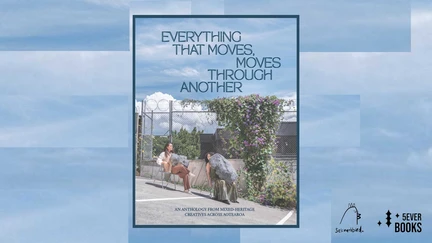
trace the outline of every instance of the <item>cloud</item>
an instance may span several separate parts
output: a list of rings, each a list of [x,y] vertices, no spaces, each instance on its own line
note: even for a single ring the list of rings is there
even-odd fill
[[[1,105],[0,110],[1,117],[0,122],[1,126],[0,131],[0,147],[123,147],[128,146],[129,137],[128,130],[128,96],[86,97],[88,96],[74,97],[67,96],[45,97],[28,97],[22,100],[20,96],[0,96]]]
[[[399,166],[406,166],[408,157],[411,157],[410,161],[415,165],[414,158],[421,157],[420,154],[424,153],[425,147],[429,145],[432,137],[432,130],[429,124],[432,117],[432,100],[429,94],[424,95],[412,93],[397,93],[395,94],[386,94],[362,95],[361,110],[361,140],[363,148],[383,156],[393,155],[393,164]],[[378,164],[382,164],[386,161],[379,162],[380,158],[378,156],[375,160]]]
[[[2,210],[0,221],[0,242],[66,242],[126,242],[127,238],[128,189],[130,185],[130,173],[132,169],[131,150],[126,148],[0,148],[0,156],[2,160],[2,169],[0,173],[0,192],[2,196],[0,203]]]
[[[171,88],[173,83],[177,83],[180,81],[173,81],[173,75],[177,75],[179,79],[184,77],[191,78],[203,79],[202,75],[204,68],[205,61],[209,62],[206,67],[213,67],[224,68],[228,63],[224,58],[207,60],[205,56],[185,56],[175,55],[173,47],[169,43],[164,45],[160,44],[161,31],[166,30],[182,30],[186,28],[188,30],[230,30],[239,28],[244,29],[244,34],[245,42],[252,43],[257,46],[266,45],[266,52],[269,49],[268,42],[269,38],[275,42],[283,42],[282,48],[271,48],[273,52],[267,55],[278,54],[287,50],[294,52],[295,44],[295,34],[294,21],[291,21],[293,25],[286,28],[279,28],[287,22],[274,20],[270,23],[271,29],[269,29],[269,25],[257,25],[256,21],[251,23],[248,19],[236,22],[234,29],[232,20],[223,20],[210,22],[196,20],[156,21],[149,19],[139,19],[137,22],[136,32],[137,40],[137,97],[148,97],[161,90],[165,93],[171,94],[171,97],[148,99],[148,106],[151,106],[155,112],[168,110],[168,100],[174,100],[174,108],[178,102],[172,96],[185,98],[185,96],[176,95]],[[216,125],[213,118],[208,119],[207,114],[201,113],[176,113],[172,124],[175,129],[183,128],[191,129],[196,126],[214,131]],[[153,120],[154,128],[154,132],[161,134],[165,134],[169,126],[168,117],[161,114],[154,114]],[[268,85],[261,83],[251,91],[267,92]],[[285,120],[295,120],[295,113],[286,113]],[[273,86],[277,91],[281,91],[280,84],[286,85],[286,78],[283,82],[277,83]],[[285,64],[288,66],[292,65],[291,59],[287,59]],[[199,111],[202,107],[195,107],[193,110]],[[188,65],[181,66],[180,62],[184,63],[186,61]],[[288,75],[282,75],[293,77],[294,71]],[[194,66],[190,61],[198,61]],[[282,73],[288,69],[278,69]],[[287,92],[280,92],[284,95],[290,94]],[[184,110],[192,110],[192,107],[188,107]],[[164,70],[161,76],[161,71],[154,70]],[[159,99],[165,99],[162,103]],[[212,124],[207,120],[213,120]],[[252,28],[252,31],[245,31],[249,29]],[[136,110],[141,110],[140,106]],[[195,42],[198,43],[203,44],[203,42]],[[162,87],[166,84],[166,88]],[[267,87],[263,90],[263,86]]]
[[[301,146],[326,147],[355,147],[360,146],[360,103],[359,96],[353,95],[308,95],[306,96],[300,96],[301,101],[300,128]]]
[[[131,51],[133,46],[133,20],[132,15],[170,15],[168,14],[176,15],[187,15],[191,14],[191,1],[179,1],[169,0],[167,1],[134,1],[130,2],[130,16],[129,25],[130,41],[129,45]],[[148,38],[158,38],[151,34],[147,35],[140,33]]]
[[[129,52],[3,52],[0,56],[0,71],[2,74],[2,87],[0,94],[15,95],[96,95],[108,95],[112,94],[119,95],[130,95],[132,77],[130,73],[132,61]]]
[[[302,88],[303,92],[314,93],[341,94],[352,93],[353,90],[360,94],[395,93],[422,93],[432,88],[431,84],[427,79],[431,74],[429,68],[432,64],[430,57],[432,45],[432,9],[430,8],[420,9],[412,9],[412,40],[410,53],[302,53],[300,57],[302,70],[300,80],[302,80]]]
[[[191,1],[189,0],[184,1],[184,0],[177,1],[173,0],[162,1],[152,0],[146,1],[131,1],[130,4],[131,10],[131,14],[154,15],[164,15],[174,14],[172,15],[178,14],[182,15],[183,14],[187,15],[191,14]]]
[[[396,131],[394,131],[387,129],[383,128],[379,128],[378,127],[377,132],[380,134],[386,137],[391,138],[400,138],[404,136],[400,133]]]
[[[129,7],[129,2],[130,4],[131,0],[85,0],[85,1],[93,4],[105,6],[118,7]]]
[[[117,171],[129,167],[121,161],[124,157],[125,148],[109,148],[110,152],[105,148],[55,148],[51,147],[49,148],[1,148],[0,153],[6,158],[7,154],[6,150],[11,150],[9,153],[11,157],[16,159],[18,156],[13,151],[20,151],[20,170],[26,171],[30,174],[34,173],[42,167],[46,168],[54,166],[63,167],[61,166],[72,168],[79,168],[86,167],[86,169],[97,170],[101,168],[110,169],[116,169]],[[33,161],[42,161],[38,164]],[[16,167],[18,165],[14,162]]]
[[[424,9],[413,9],[412,12],[411,23],[411,27],[416,29],[421,28],[422,28],[429,25],[430,24],[432,20],[432,16],[430,10]]]
[[[200,74],[196,69],[188,67],[185,67],[181,69],[166,69],[162,71],[165,74],[172,76],[189,77],[199,77],[200,75]]]
[[[358,52],[377,51],[381,50],[386,51],[405,51],[409,50],[410,44],[410,31],[409,27],[410,15],[410,1],[406,0],[394,2],[395,1],[371,1],[354,2],[338,0],[332,2],[315,0],[316,1],[290,1],[272,0],[268,1],[263,5],[261,1],[255,0],[250,1],[229,1],[225,2],[225,14],[300,14],[300,28],[301,50],[307,52],[347,52],[354,51]],[[360,11],[364,15],[358,15]]]
[[[85,1],[77,0],[72,0],[61,3],[57,1],[47,0],[36,1],[32,0],[20,1],[4,0],[0,5],[0,9],[7,9],[7,14],[3,14],[0,29],[0,50],[7,50],[21,51],[26,50],[67,50],[82,51],[86,50],[93,51],[107,50],[118,51],[128,51],[128,33],[127,31],[128,9],[120,4],[127,1],[111,1],[89,0]]]
[[[216,114],[205,112],[205,107],[199,104],[181,105],[181,101],[168,94],[160,92],[156,92],[145,97],[145,100],[147,115],[151,115],[151,111],[154,112],[152,120],[148,117],[144,119],[147,124],[153,124],[153,135],[165,135],[169,128],[169,104],[171,100],[173,103],[173,115],[172,128],[177,131],[183,128],[190,131],[196,127],[198,130],[202,130],[206,133],[214,133],[217,127],[221,127],[217,125]],[[296,112],[285,112],[283,115],[283,121],[296,121]],[[142,101],[135,100],[136,107],[135,111],[141,114],[142,106]],[[294,95],[284,97],[287,98],[292,98],[296,96]],[[290,110],[293,108],[287,106],[285,110]],[[147,125],[147,129],[150,129],[150,125]]]
[[[179,130],[182,128],[186,129],[190,131],[195,127],[200,130],[204,130],[213,134],[217,126],[215,115],[210,113],[204,112],[202,105],[192,105],[182,106],[179,100],[174,99],[172,95],[160,92],[155,92],[155,93],[146,97],[145,101],[147,114],[149,115],[151,111],[155,112],[153,119],[145,118],[146,122],[153,124],[153,135],[165,135],[169,128],[169,104],[171,100],[173,103],[173,121],[172,126],[173,130]],[[141,113],[142,106],[142,102],[136,100],[136,111]]]
[[[233,43],[218,43],[214,41],[210,43],[206,42],[205,33],[200,35],[200,39],[192,44],[204,44],[203,55],[177,55],[171,43],[161,43],[161,31],[172,31],[175,37],[177,31],[230,31],[240,30],[242,34],[242,44],[252,44],[253,50],[256,54],[256,58],[277,56],[281,58],[281,68],[272,70],[274,74],[271,80],[243,80],[240,95],[245,95],[259,92],[263,95],[270,95],[276,92],[286,95],[296,90],[296,67],[295,50],[296,33],[293,20],[274,20],[267,25],[257,25],[249,19],[227,19],[221,18],[213,19],[161,19],[142,18],[137,20],[136,35],[136,92],[140,98],[161,90],[181,98],[202,99],[202,93],[181,91],[182,82],[216,81],[221,82],[221,78],[211,80],[209,69],[216,69],[220,71],[228,69],[233,70],[237,69],[235,55],[208,55],[206,46],[218,44],[225,50],[224,45],[234,46]],[[219,96],[231,96],[232,93],[213,92],[204,94],[210,99]],[[269,22],[266,18],[262,22]],[[279,28],[283,25],[288,27]],[[187,45],[191,43],[180,43]]]
[[[347,147],[355,146],[353,147],[360,146],[360,110],[354,110],[343,112],[339,114],[321,118],[317,118],[316,120],[303,120],[300,127],[301,138],[301,146],[327,146],[331,147],[338,146]]]
[[[431,168],[432,164],[432,147],[431,147],[425,151],[419,152],[411,152],[409,155],[407,160],[408,164],[414,166],[422,168]]]
[[[200,14],[223,15],[224,13],[224,0],[205,0],[197,1],[193,0],[191,1],[192,5],[192,11],[191,9],[192,14]]]
[[[242,43],[247,44],[252,44],[255,52],[259,53],[259,56],[276,55],[285,52],[289,55],[291,53],[295,53],[296,43],[296,29],[294,26],[295,22],[291,20],[273,20],[279,22],[279,25],[262,26],[258,26],[247,19],[211,19],[206,21],[199,19],[183,19],[174,21],[166,20],[157,21],[150,19],[138,19],[136,30],[136,50],[138,60],[168,60],[171,62],[178,62],[186,60],[199,60],[208,59],[209,55],[204,47],[201,55],[176,55],[176,48],[171,44],[178,44],[177,42],[161,43],[161,35],[162,31],[172,31],[175,35],[175,31],[184,30],[185,28],[189,31],[226,31],[227,34],[230,31],[240,30],[242,34]],[[215,41],[211,42],[207,42],[202,36],[199,40],[195,40],[193,44],[202,44],[206,47],[207,45],[222,44]],[[288,27],[280,28],[280,25],[288,25]],[[189,43],[179,43],[182,44],[191,44]],[[268,44],[271,39],[271,45]],[[261,52],[265,49],[265,53]]]
[[[32,209],[28,210],[22,208],[23,212],[0,218],[0,226],[2,230],[0,233],[0,241],[5,242],[27,242],[31,241],[44,242],[94,242],[123,242],[127,241],[126,211],[127,205],[127,200],[123,188],[110,187],[103,190],[99,190],[89,194],[72,197],[66,202],[48,204],[44,207],[38,208],[34,205]],[[15,202],[15,207],[20,207],[20,202]],[[89,231],[93,232],[90,236]],[[28,232],[23,235],[22,232]]]

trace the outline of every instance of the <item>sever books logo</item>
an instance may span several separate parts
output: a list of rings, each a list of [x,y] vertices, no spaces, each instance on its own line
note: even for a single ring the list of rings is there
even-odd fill
[[[396,214],[396,221],[398,221],[399,222],[394,222],[394,232],[397,233],[418,233],[422,232],[422,222],[421,224],[422,218],[421,213],[403,213],[400,216],[397,212]],[[392,214],[389,209],[386,213],[386,223],[385,223],[388,227],[389,229],[392,224],[391,219]],[[382,222],[378,220],[378,226],[381,226]],[[400,218],[398,217],[403,216]]]
[[[336,227],[335,232],[336,233],[363,233],[364,231],[362,227],[363,226],[359,226],[359,220],[361,219],[361,215],[358,209],[355,204],[356,203],[349,203],[347,208],[343,214],[340,221],[339,226],[340,224],[340,228]],[[352,215],[353,212],[355,216],[353,221],[352,217],[350,217],[350,213]]]

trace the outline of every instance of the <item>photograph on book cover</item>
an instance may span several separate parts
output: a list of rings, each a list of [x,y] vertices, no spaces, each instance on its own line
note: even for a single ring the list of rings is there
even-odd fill
[[[272,16],[260,15],[177,15],[165,16],[133,15],[133,107],[135,111],[133,145],[134,158],[133,175],[133,227],[299,227],[298,149],[299,145],[298,105],[299,77],[299,49],[298,16],[276,15]]]

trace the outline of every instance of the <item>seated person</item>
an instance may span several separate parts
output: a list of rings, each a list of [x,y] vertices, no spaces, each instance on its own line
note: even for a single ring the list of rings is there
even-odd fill
[[[178,163],[173,166],[172,159],[172,157],[178,157],[180,156],[174,154],[173,151],[173,147],[172,143],[167,143],[164,148],[164,152],[161,153],[156,162],[159,165],[163,166],[165,172],[170,172],[177,175],[181,178],[183,179],[184,191],[184,192],[189,193],[190,193],[190,188],[191,188],[189,179],[189,175],[194,176],[187,168],[184,164],[180,163]]]
[[[213,199],[223,202],[230,205],[230,201],[234,203],[239,203],[237,200],[238,195],[237,188],[235,182],[238,176],[235,170],[229,161],[221,155],[217,153],[210,152],[205,155],[206,169],[209,186],[212,187],[212,180],[213,182],[213,189],[214,195]]]

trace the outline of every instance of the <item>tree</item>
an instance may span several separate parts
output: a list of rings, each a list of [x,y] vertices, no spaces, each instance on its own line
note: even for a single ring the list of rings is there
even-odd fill
[[[159,156],[160,153],[163,152],[164,147],[167,142],[169,142],[169,138],[165,136],[155,136],[153,139],[153,157],[155,156]]]
[[[211,100],[203,100],[199,101],[193,100],[183,100],[182,105],[200,104],[208,108],[209,112],[215,112],[219,126],[224,126],[226,130],[231,132],[232,136],[229,142],[231,151],[239,151],[245,164],[245,171],[246,179],[252,182],[247,187],[248,193],[254,197],[257,196],[264,186],[266,178],[266,168],[267,162],[275,148],[276,140],[276,131],[279,126],[285,106],[292,104],[292,101],[286,101],[275,96],[269,96],[263,97],[253,93],[252,95],[229,98],[219,98]]]
[[[197,159],[200,155],[200,135],[204,131],[200,131],[195,127],[190,133],[186,129],[182,128],[178,131],[173,131],[172,136],[173,134],[173,144],[175,153],[182,155],[187,156],[188,159]],[[169,142],[169,137],[155,136],[153,143],[153,155],[158,156],[163,150],[166,143]]]

